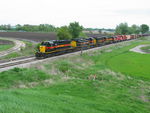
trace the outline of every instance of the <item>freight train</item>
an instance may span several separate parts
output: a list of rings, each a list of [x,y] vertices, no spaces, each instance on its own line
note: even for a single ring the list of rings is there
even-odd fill
[[[110,36],[94,37],[84,38],[80,38],[69,40],[55,40],[45,41],[41,43],[38,47],[38,49],[35,55],[37,59],[45,58],[57,55],[73,52],[81,50],[83,50],[96,47],[103,46],[105,45],[119,42],[124,41],[135,39],[140,37],[144,35],[118,35],[116,36]]]

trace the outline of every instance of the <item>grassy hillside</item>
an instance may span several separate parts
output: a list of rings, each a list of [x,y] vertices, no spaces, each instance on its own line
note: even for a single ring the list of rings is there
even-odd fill
[[[0,60],[4,59],[17,58],[15,57],[27,56],[34,55],[36,46],[37,45],[33,43],[28,41],[23,41],[26,45],[26,47],[21,49],[20,51],[11,53],[5,56],[0,58]]]
[[[148,67],[150,64],[144,60],[138,61],[137,60],[142,57],[146,57],[148,56],[140,56],[140,54],[127,51],[134,46],[145,43],[149,43],[146,39],[129,42],[126,42],[121,44],[117,44],[117,46],[113,46],[96,51],[88,53],[84,53],[83,56],[75,56],[66,58],[62,58],[58,60],[46,62],[46,63],[36,65],[31,68],[27,69],[22,69],[16,68],[9,71],[4,72],[0,73],[0,112],[5,113],[70,113],[149,113],[150,109],[150,78],[148,74],[148,69],[146,73],[144,67],[142,72],[138,75],[136,73],[137,69],[133,69],[132,72],[129,67],[126,67],[125,63],[121,63],[122,62],[129,62],[133,60],[132,55],[136,55],[136,61],[135,65],[138,65],[142,62],[146,64],[141,66]],[[137,68],[138,70],[138,66],[128,65],[132,68]],[[122,58],[127,57],[126,61],[122,60]],[[123,72],[126,68],[127,72]],[[119,62],[120,60],[120,64],[117,63]]]
[[[149,69],[150,65],[150,54],[145,55],[141,54],[136,53],[138,54],[136,54],[131,52],[126,52],[128,53],[121,54],[117,56],[115,56],[108,60],[108,64],[111,68],[112,69],[116,71],[118,71],[128,75],[136,76],[141,77],[146,79],[150,79],[150,67]]]
[[[148,41],[139,41],[137,42],[133,42],[132,45],[131,45],[124,47],[118,51],[118,49],[113,49],[113,51],[102,55],[100,56],[106,66],[111,69],[117,72],[120,72],[126,75],[132,75],[134,77],[140,77],[141,79],[145,79],[149,80],[150,78],[149,73],[150,75],[150,68],[149,70],[150,64],[150,54],[143,54],[131,52],[130,53],[129,49],[141,44],[150,44],[150,42]]]

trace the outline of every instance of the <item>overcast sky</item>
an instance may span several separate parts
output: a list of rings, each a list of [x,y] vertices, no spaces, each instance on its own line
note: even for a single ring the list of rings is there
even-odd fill
[[[45,23],[54,25],[59,27],[60,26],[67,25],[71,22],[77,21],[78,22],[85,27],[100,28],[115,28],[118,24],[122,22],[126,22],[130,25],[135,24],[139,25],[144,23],[150,25],[150,0],[0,0],[0,24],[9,24],[13,25],[18,24],[30,24],[34,25],[41,24],[45,24]]]

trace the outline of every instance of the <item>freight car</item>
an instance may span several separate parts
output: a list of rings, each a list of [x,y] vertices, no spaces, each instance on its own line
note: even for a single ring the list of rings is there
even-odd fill
[[[92,47],[97,47],[113,43],[115,43],[128,40],[134,39],[143,36],[141,35],[116,35],[118,36],[105,37],[107,36],[103,37],[95,37],[83,38],[79,38],[71,40],[56,40],[46,41],[42,42],[38,48],[38,52],[37,50],[35,57],[36,55],[36,58],[45,58],[53,56],[62,54],[70,52],[78,51],[82,49],[84,50],[85,49],[94,48]]]

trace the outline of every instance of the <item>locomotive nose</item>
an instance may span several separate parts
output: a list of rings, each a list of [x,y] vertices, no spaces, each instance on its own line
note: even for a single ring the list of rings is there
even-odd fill
[[[40,46],[40,48],[39,48],[41,53],[45,53],[46,49],[46,47],[44,46]]]

